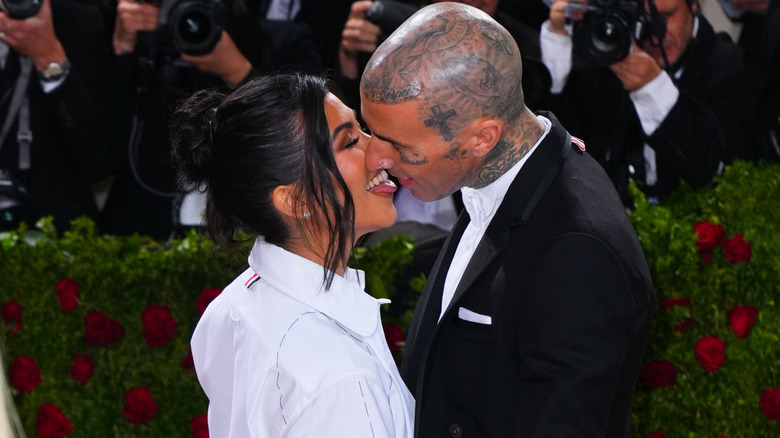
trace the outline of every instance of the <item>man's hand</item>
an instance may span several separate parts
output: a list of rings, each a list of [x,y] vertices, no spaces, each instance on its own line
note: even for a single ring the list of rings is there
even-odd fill
[[[550,7],[550,12],[549,16],[550,22],[550,30],[555,33],[566,35],[568,34],[565,26],[570,20],[581,20],[585,12],[582,10],[575,10],[568,20],[566,16],[566,7],[569,2],[576,3],[587,3],[587,0],[555,0]]]
[[[661,73],[662,69],[652,57],[636,45],[635,43],[626,58],[611,65],[610,68],[620,80],[626,90],[631,91],[637,90],[651,81]]]
[[[137,40],[137,31],[151,31],[156,30],[159,12],[159,8],[147,3],[139,3],[134,0],[119,0],[117,7],[117,12],[115,30],[113,38],[114,53],[119,54],[134,51]]]
[[[350,14],[343,30],[342,35],[339,52],[339,58],[342,74],[349,78],[356,79],[359,75],[357,62],[358,52],[374,52],[378,45],[378,40],[381,30],[378,26],[370,22],[366,17],[365,12],[373,6],[373,1],[368,0],[353,2]]]
[[[45,69],[51,62],[62,62],[67,59],[64,49],[55,35],[50,6],[50,0],[44,0],[40,9],[36,15],[23,20],[12,19],[8,17],[6,13],[0,12],[0,30],[3,34],[3,39],[8,45],[21,54],[26,56],[33,60],[38,71]]]
[[[220,40],[210,53],[202,56],[194,56],[182,54],[181,59],[189,62],[195,65],[201,71],[220,77],[225,81],[227,85],[232,87],[243,81],[251,69],[251,64],[239,50],[232,39],[227,32],[223,31]]]

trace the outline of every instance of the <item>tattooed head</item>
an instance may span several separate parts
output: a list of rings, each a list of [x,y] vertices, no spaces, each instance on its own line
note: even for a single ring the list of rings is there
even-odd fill
[[[416,99],[419,103],[419,116],[426,126],[437,129],[445,140],[449,140],[471,121],[480,116],[495,116],[512,125],[524,112],[525,106],[521,83],[522,65],[518,47],[508,31],[481,10],[458,3],[445,2],[432,4],[420,10],[399,27],[374,53],[365,70],[361,82],[362,98],[374,103],[393,105]]]

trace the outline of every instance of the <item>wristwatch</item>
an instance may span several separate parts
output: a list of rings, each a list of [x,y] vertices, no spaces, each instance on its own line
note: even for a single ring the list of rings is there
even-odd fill
[[[46,82],[53,82],[61,79],[69,73],[71,66],[70,62],[67,59],[61,62],[52,62],[47,65],[44,69],[38,72],[39,80]]]

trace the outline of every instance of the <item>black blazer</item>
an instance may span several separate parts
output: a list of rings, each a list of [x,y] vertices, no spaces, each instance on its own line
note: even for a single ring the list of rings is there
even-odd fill
[[[401,373],[416,399],[416,437],[628,437],[632,396],[653,313],[654,291],[640,244],[614,187],[598,163],[572,143],[569,135],[551,113],[542,112],[554,125],[516,177],[471,260],[450,305],[438,325],[443,283],[459,240],[470,219],[465,210],[439,256],[420,299],[410,328]],[[492,324],[475,323],[459,317],[460,308],[492,317]]]

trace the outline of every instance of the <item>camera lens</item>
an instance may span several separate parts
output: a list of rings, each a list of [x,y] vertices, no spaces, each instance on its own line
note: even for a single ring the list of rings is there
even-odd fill
[[[219,0],[192,0],[179,2],[171,9],[169,24],[173,43],[180,52],[195,56],[200,56],[210,53],[220,40],[224,18],[224,8]]]
[[[0,10],[7,12],[8,16],[13,19],[25,19],[35,15],[41,7],[41,0],[0,0]]]
[[[624,58],[629,52],[632,41],[630,30],[626,21],[618,14],[609,12],[593,14],[587,19],[581,20],[580,27],[575,28],[574,39],[574,46],[580,54],[594,63],[601,66],[608,66]]]
[[[177,31],[183,41],[193,44],[196,44],[206,40],[213,30],[213,26],[208,16],[201,11],[195,10],[193,11],[189,11],[181,16],[177,24]]]

